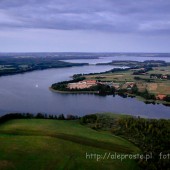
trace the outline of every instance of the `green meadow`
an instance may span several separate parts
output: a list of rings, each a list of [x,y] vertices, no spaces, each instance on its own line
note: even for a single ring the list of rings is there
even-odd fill
[[[134,153],[140,153],[140,149],[128,141],[120,137],[114,135],[107,131],[96,131],[89,127],[80,124],[79,120],[60,120],[38,119],[14,119],[6,122],[0,125],[0,170],[57,170],[64,169],[83,170],[90,169],[88,170],[104,169],[119,170],[117,169],[128,170],[138,169],[137,161],[128,159],[122,161],[117,159],[101,159],[97,161],[97,159],[87,157],[86,154],[98,154],[103,155],[106,153],[123,153],[127,154]]]

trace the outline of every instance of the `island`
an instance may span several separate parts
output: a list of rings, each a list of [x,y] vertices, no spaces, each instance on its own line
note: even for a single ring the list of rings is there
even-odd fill
[[[151,60],[148,60],[143,62],[133,61],[114,61],[110,63],[102,63],[102,64],[107,64],[119,66],[125,66],[127,67],[114,69],[104,72],[100,73],[80,74],[73,75],[73,79],[69,81],[65,81],[57,83],[52,84],[51,89],[54,91],[65,93],[92,93],[100,95],[112,95],[116,94],[120,95],[124,97],[130,96],[131,97],[136,97],[141,100],[147,103],[161,103],[166,105],[170,105],[170,63],[163,61],[159,60],[155,61]]]

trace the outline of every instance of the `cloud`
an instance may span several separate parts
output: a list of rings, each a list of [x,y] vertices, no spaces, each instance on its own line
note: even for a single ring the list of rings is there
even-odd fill
[[[45,29],[68,30],[94,30],[106,32],[121,33],[137,33],[135,34],[156,33],[163,34],[169,31],[170,29],[169,23],[170,19],[170,1],[162,0],[122,0],[92,0],[87,2],[87,0],[76,0],[72,1],[68,0],[29,0],[25,1],[21,0],[0,0],[0,28],[6,28],[10,29],[17,28],[24,28]]]

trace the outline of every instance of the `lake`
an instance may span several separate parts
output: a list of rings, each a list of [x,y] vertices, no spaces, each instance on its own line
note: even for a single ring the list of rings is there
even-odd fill
[[[137,61],[142,61],[140,62],[147,60],[162,60],[168,62],[170,62],[170,57],[152,57],[154,56],[147,57],[139,56],[137,57],[133,55],[134,56],[129,56],[127,57],[126,55],[122,55],[122,56],[104,57],[100,57],[97,59],[76,59],[66,60],[62,60],[60,61],[65,61],[73,63],[86,63],[93,64],[102,63],[106,63],[116,60],[114,61],[119,60],[124,60],[122,61],[126,60]]]
[[[20,74],[8,76],[0,77],[0,115],[13,112],[36,113],[40,112],[50,114],[72,114],[81,116],[87,114],[101,112],[111,112],[115,113],[137,115],[137,116],[153,118],[170,118],[170,108],[160,104],[161,105],[146,104],[140,101],[135,98],[123,98],[119,96],[101,96],[90,94],[62,94],[53,92],[48,89],[52,84],[60,81],[69,80],[73,74],[82,73],[100,72],[109,70],[115,67],[111,66],[103,66],[89,65],[91,66],[73,67],[67,68],[51,69]]]

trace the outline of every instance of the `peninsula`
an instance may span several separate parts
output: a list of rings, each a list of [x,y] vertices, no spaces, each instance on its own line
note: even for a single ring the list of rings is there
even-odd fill
[[[66,67],[79,66],[88,65],[88,63],[71,63],[58,60],[61,58],[53,57],[40,57],[19,56],[13,57],[15,56],[0,56],[0,76],[9,75],[28,72],[36,70],[41,70],[53,68],[61,68]]]
[[[52,84],[51,89],[55,90],[59,92],[74,93],[95,93],[101,95],[117,94],[125,97],[129,96],[133,97],[137,96],[141,100],[148,102],[153,102],[162,103],[168,105],[170,104],[170,63],[163,61],[157,61],[148,60],[143,62],[133,61],[117,61],[109,63],[104,63],[107,64],[119,66],[127,66],[124,69],[120,68],[112,69],[112,70],[100,73],[80,74],[73,75],[73,80],[69,81],[60,82],[58,83]]]

